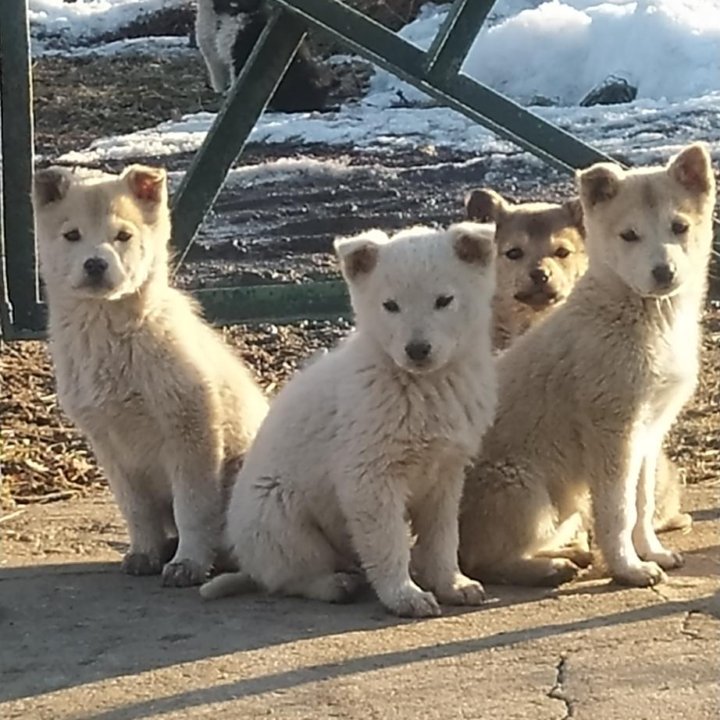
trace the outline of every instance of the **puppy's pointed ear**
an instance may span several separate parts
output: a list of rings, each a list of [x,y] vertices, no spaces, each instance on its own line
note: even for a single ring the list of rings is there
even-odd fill
[[[619,191],[621,180],[623,176],[623,169],[611,163],[598,163],[576,173],[576,182],[581,200],[585,208],[592,208],[599,204],[610,200],[616,196]]]
[[[500,194],[493,190],[488,188],[472,190],[465,198],[465,207],[467,219],[477,222],[489,223],[496,222],[507,212],[509,204]]]
[[[379,245],[388,240],[387,235],[380,230],[374,230],[349,238],[337,238],[334,243],[334,249],[339,259],[343,275],[349,283],[362,276],[369,275],[376,266],[379,253]]]
[[[482,268],[488,267],[493,261],[496,254],[494,236],[494,232],[485,225],[469,222],[464,222],[450,226],[449,231],[456,256],[463,262]]]
[[[563,203],[563,208],[571,220],[572,224],[582,233],[584,233],[583,212],[582,204],[579,198],[574,198]]]
[[[136,200],[156,205],[166,201],[167,195],[167,175],[164,169],[135,164],[126,168],[121,175],[121,179],[128,185],[131,193]]]
[[[33,197],[36,207],[41,208],[49,204],[62,200],[66,195],[71,183],[71,173],[64,168],[54,166],[49,168],[37,171],[34,175],[33,182]]]
[[[710,192],[714,183],[714,175],[709,152],[706,145],[702,143],[695,143],[686,147],[670,160],[666,168],[671,177],[688,191],[694,194],[706,194]]]

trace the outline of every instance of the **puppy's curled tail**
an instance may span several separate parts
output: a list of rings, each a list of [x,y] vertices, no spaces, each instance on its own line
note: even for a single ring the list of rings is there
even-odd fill
[[[199,590],[202,599],[207,600],[212,600],[228,596],[241,594],[254,591],[258,588],[257,584],[248,574],[241,572],[235,572],[218,575],[202,585]]]

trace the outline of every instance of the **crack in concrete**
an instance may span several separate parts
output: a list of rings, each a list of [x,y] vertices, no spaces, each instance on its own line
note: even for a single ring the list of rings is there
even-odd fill
[[[704,614],[699,610],[693,609],[686,612],[682,622],[681,628],[680,632],[692,639],[698,639],[702,637],[700,632],[693,630],[690,626],[693,616]]]
[[[556,667],[556,675],[555,684],[547,694],[549,698],[563,702],[565,706],[565,714],[561,720],[569,720],[575,716],[575,711],[574,702],[568,696],[565,690],[564,683],[565,683],[568,669],[567,664],[568,660],[567,655],[561,655]]]
[[[661,587],[657,586],[650,586],[648,589],[658,597],[664,602],[671,602],[671,598],[665,595],[662,591]]]

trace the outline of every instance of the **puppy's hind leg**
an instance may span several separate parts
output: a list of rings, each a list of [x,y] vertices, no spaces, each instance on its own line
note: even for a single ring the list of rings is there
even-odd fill
[[[555,587],[574,580],[579,573],[580,567],[571,560],[565,557],[525,557],[527,558],[506,559],[496,565],[478,568],[476,572],[486,583],[493,584],[510,585],[536,587]]]
[[[545,484],[536,471],[510,464],[496,465],[479,465],[467,477],[460,521],[461,533],[460,557],[462,569],[470,576],[488,583],[528,586],[556,586],[574,579],[581,569],[563,551],[555,549],[558,544],[574,537],[580,520],[573,516],[558,527],[556,509]]]
[[[682,488],[683,484],[679,469],[665,453],[661,452],[658,458],[656,474],[656,488],[655,492],[656,506],[654,517],[654,525],[657,533],[661,533],[676,530],[688,530],[692,525],[693,521],[691,515],[680,511]]]
[[[580,511],[573,513],[559,525],[554,536],[540,547],[533,555],[538,558],[549,558],[568,559],[580,568],[586,568],[590,566],[593,559],[584,525],[585,519]]]
[[[314,512],[323,513],[324,507],[308,507],[305,495],[280,475],[268,475],[241,478],[235,488],[227,514],[226,543],[243,571],[249,575],[266,591],[272,594],[296,596],[336,603],[346,602],[352,599],[362,578],[353,572],[357,564],[347,547],[334,547]],[[329,520],[329,525],[335,526],[335,518]],[[324,509],[332,516],[335,511]]]
[[[260,535],[255,535],[255,547],[251,549],[253,569],[261,583],[270,593],[294,596],[334,603],[345,603],[353,599],[364,579],[359,573],[347,571],[352,563],[341,557],[330,544],[319,528],[306,522],[301,516],[288,514],[279,519],[283,527],[273,528],[272,521],[264,526]],[[264,514],[267,523],[269,514]],[[242,558],[242,550],[238,553]]]

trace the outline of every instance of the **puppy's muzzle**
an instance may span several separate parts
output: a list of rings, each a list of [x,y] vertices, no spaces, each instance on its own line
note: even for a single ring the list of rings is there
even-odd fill
[[[662,263],[654,266],[651,272],[656,285],[659,289],[666,290],[671,288],[674,284],[676,276],[676,270],[673,264],[669,263]]]
[[[431,344],[425,341],[411,341],[405,347],[405,352],[408,358],[414,363],[418,365],[421,365],[427,362],[430,357],[432,349]]]
[[[551,280],[551,272],[543,267],[536,267],[529,272],[528,276],[532,282],[532,288],[520,291],[514,295],[515,299],[520,302],[531,307],[538,308],[543,308],[554,303],[558,298],[558,293]]]
[[[546,285],[550,279],[550,275],[545,269],[541,268],[534,268],[529,274],[529,276],[535,285],[540,286]]]
[[[96,285],[102,284],[109,264],[101,258],[94,257],[86,259],[83,265],[83,268],[89,284]]]

